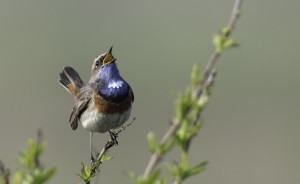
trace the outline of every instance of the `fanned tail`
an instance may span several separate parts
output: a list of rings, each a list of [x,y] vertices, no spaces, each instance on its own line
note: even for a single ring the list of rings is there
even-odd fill
[[[72,94],[72,95],[77,97],[79,95],[80,89],[81,88],[85,85],[78,73],[71,67],[69,66],[65,66],[62,72],[61,74],[60,72],[60,77],[59,82],[66,90]]]

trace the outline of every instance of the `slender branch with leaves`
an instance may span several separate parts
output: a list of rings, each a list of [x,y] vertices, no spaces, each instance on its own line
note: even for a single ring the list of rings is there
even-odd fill
[[[180,147],[181,157],[181,161],[169,164],[168,169],[171,173],[173,177],[173,183],[176,184],[182,183],[182,181],[191,176],[199,173],[203,171],[207,163],[204,161],[192,167],[189,166],[188,157],[188,152],[192,139],[196,136],[200,129],[202,124],[202,113],[207,103],[216,74],[215,66],[219,58],[225,49],[231,48],[238,45],[231,36],[241,12],[242,0],[236,0],[232,11],[228,25],[222,28],[219,34],[214,36],[213,41],[215,49],[211,55],[204,69],[203,75],[201,75],[198,65],[194,65],[191,77],[191,83],[179,97],[175,101],[175,115],[171,121],[171,125],[164,135],[160,142],[158,142],[154,134],[150,132],[148,135],[148,141],[150,150],[152,153],[143,175],[141,176],[136,176],[131,173],[130,176],[135,183],[143,184],[158,183],[165,184],[167,179],[159,177],[160,170],[157,166],[159,162],[173,146]]]
[[[83,165],[85,164],[81,163],[81,174],[77,174],[86,184],[90,184],[91,180],[96,176],[96,172],[102,163],[107,161],[111,159],[111,155],[110,157],[107,153],[109,149],[118,144],[117,143],[117,142],[111,138],[110,138],[101,150],[97,157],[97,160],[89,165]],[[136,118],[134,117],[130,123],[122,126],[115,134],[116,137],[134,122]]]
[[[37,134],[37,140],[29,139],[28,142],[28,149],[19,153],[18,162],[19,166],[17,171],[14,173],[12,178],[10,178],[10,171],[4,167],[4,165],[0,160],[0,184],[41,184],[45,183],[53,177],[56,172],[56,168],[54,167],[47,169],[41,163],[40,158],[45,150],[45,143],[42,136],[42,132],[40,129]]]

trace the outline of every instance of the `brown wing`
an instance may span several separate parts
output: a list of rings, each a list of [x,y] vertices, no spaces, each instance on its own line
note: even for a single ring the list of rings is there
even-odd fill
[[[80,120],[80,118],[83,112],[87,109],[90,102],[93,91],[92,89],[87,86],[81,88],[81,92],[80,92],[78,97],[74,100],[74,104],[73,109],[71,113],[69,121],[73,130],[76,130],[78,126],[78,124]]]

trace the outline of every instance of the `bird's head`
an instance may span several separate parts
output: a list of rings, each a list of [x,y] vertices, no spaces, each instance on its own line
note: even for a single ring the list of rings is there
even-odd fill
[[[102,54],[96,58],[94,63],[93,66],[92,72],[92,76],[89,82],[92,87],[98,95],[103,96],[101,97],[112,102],[116,102],[122,100],[127,96],[129,92],[129,88],[130,88],[127,82],[121,76],[117,67],[116,60],[112,54],[112,46],[107,53]]]
[[[114,47],[111,47],[108,52],[100,54],[100,55],[95,58],[93,63],[91,73],[91,77],[90,82],[93,81],[97,80],[98,76],[100,72],[100,70],[106,70],[100,67],[104,67],[103,66],[106,65],[110,64],[115,63],[116,60],[112,54],[112,48]],[[106,68],[107,66],[105,67]]]

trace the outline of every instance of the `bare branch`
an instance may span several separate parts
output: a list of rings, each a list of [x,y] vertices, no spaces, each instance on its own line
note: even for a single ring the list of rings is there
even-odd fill
[[[241,6],[243,2],[243,0],[236,0],[232,11],[230,21],[229,20],[228,26],[232,29],[234,29],[237,21],[240,15]]]

